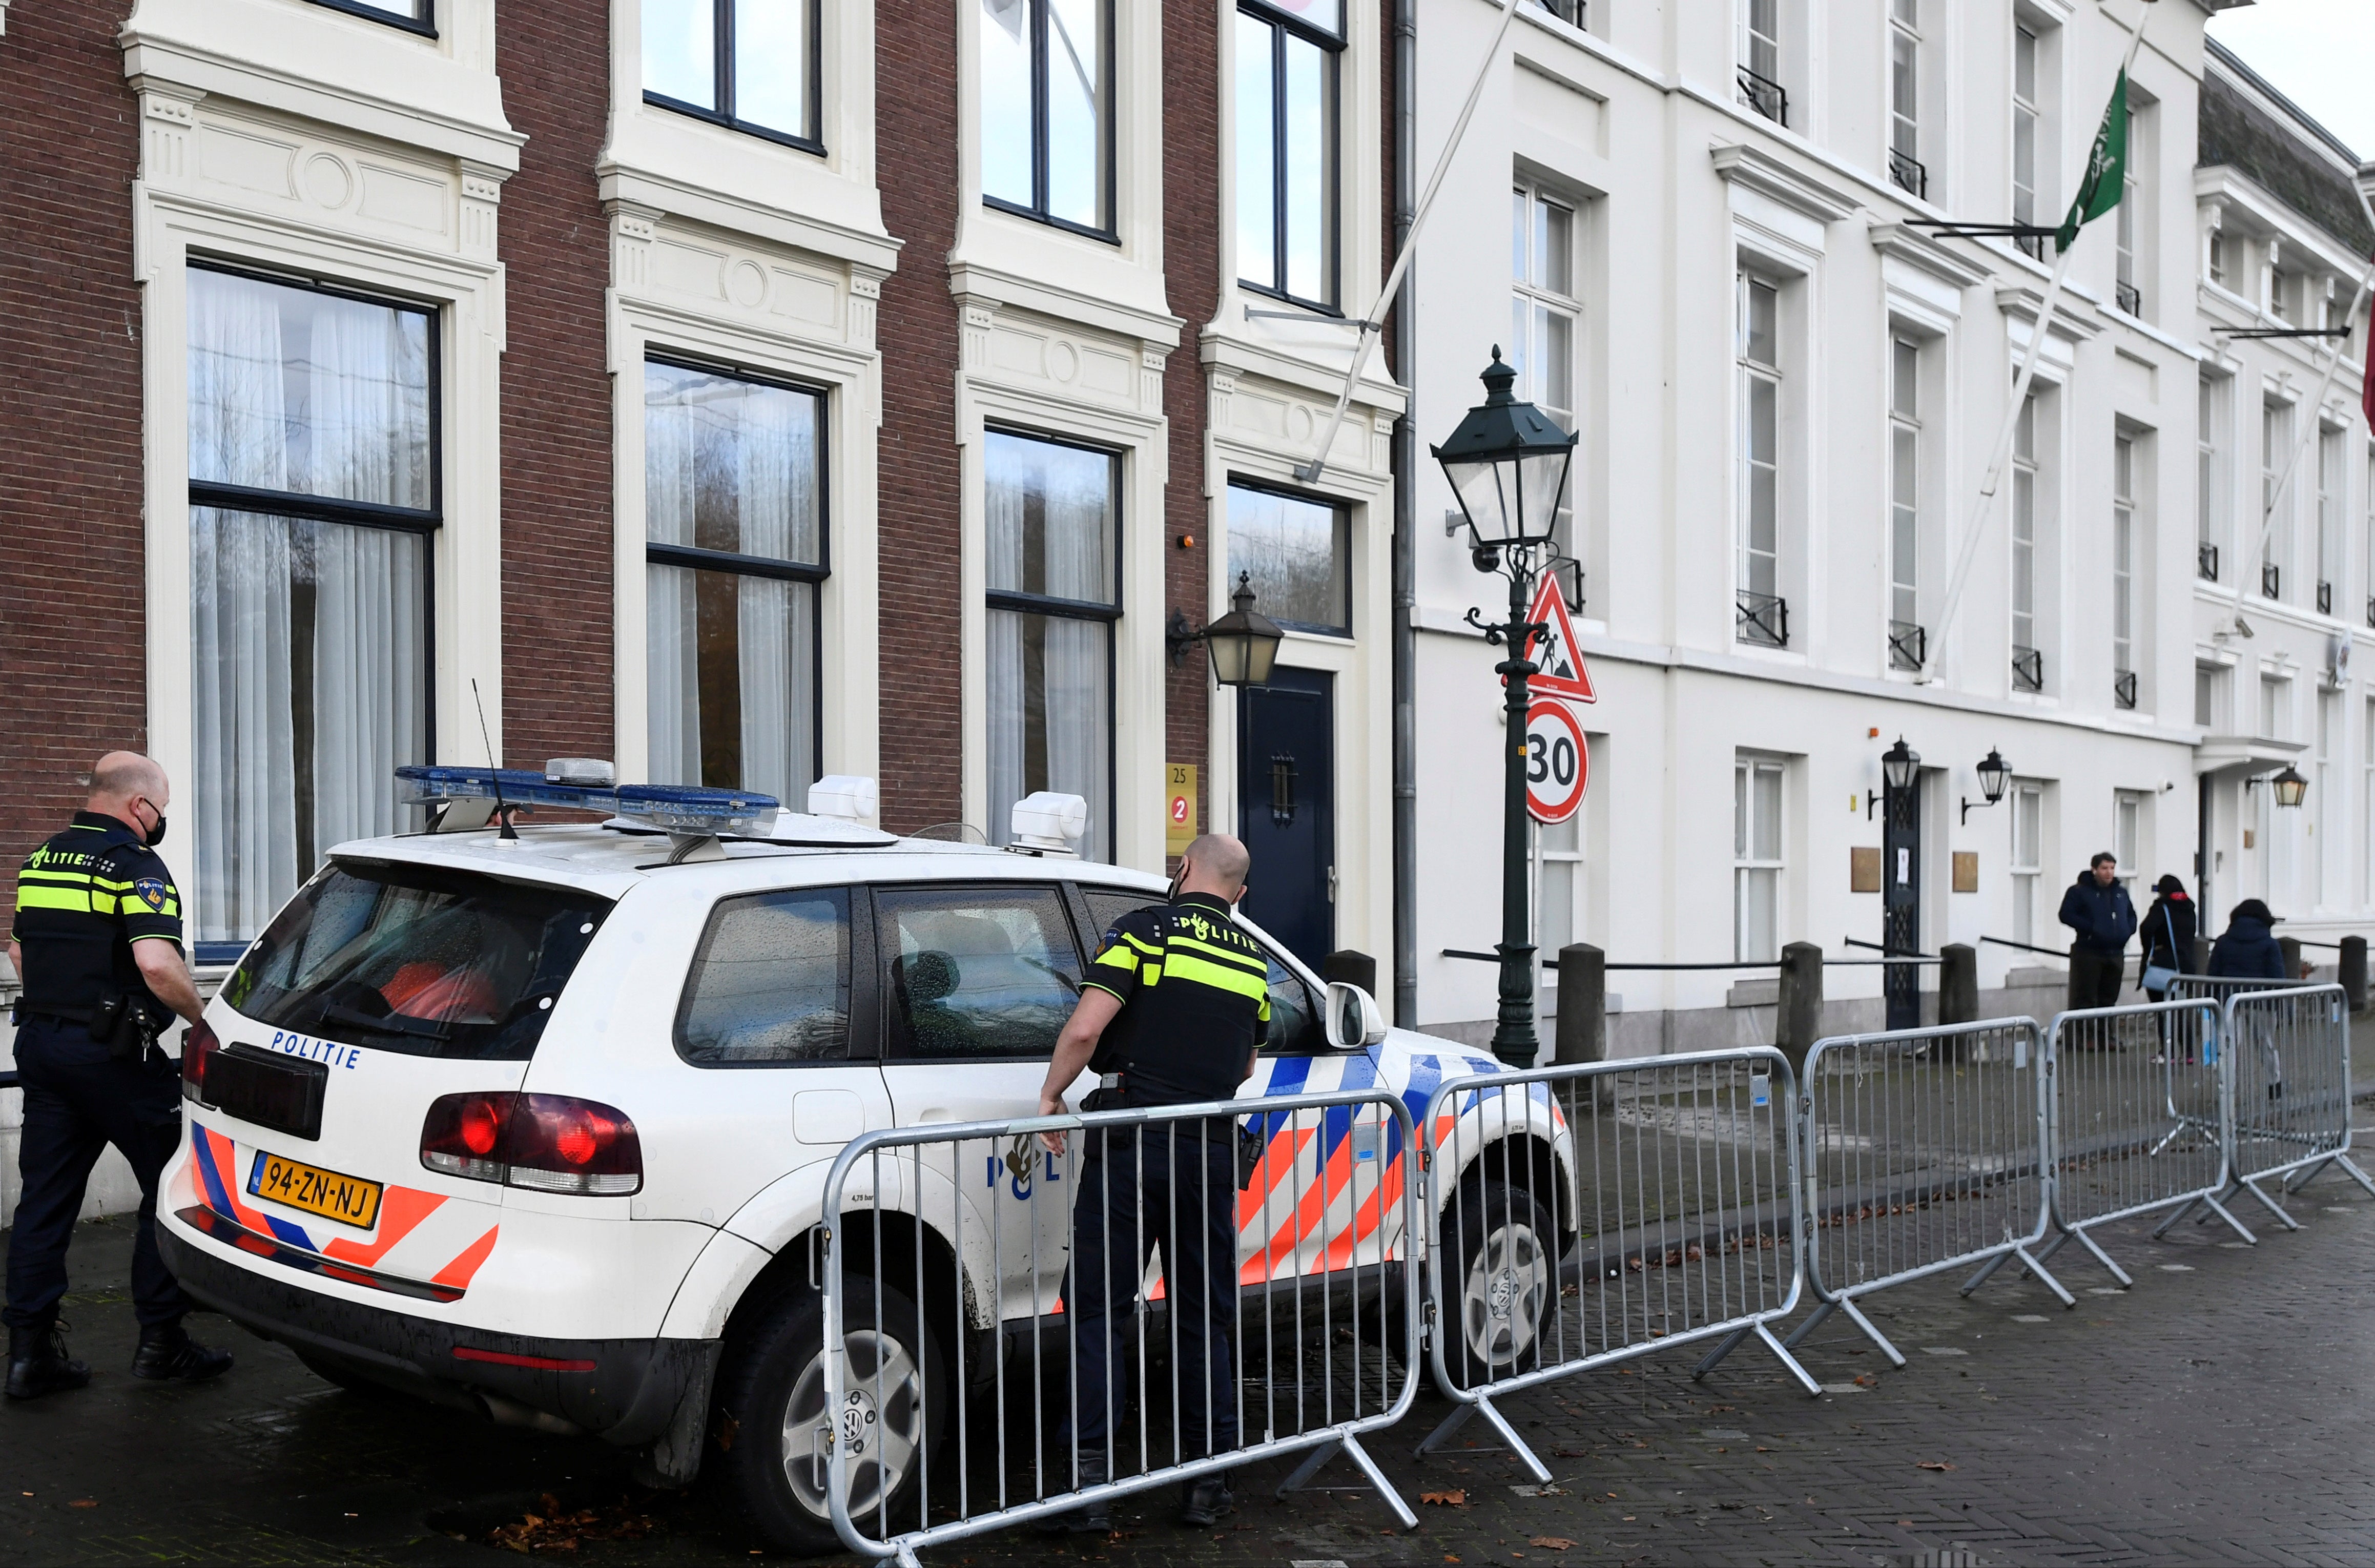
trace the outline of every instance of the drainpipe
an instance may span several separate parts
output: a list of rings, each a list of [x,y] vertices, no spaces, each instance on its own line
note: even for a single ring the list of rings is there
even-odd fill
[[[1394,310],[1394,371],[1408,395],[1405,410],[1395,423],[1390,442],[1394,485],[1394,524],[1391,545],[1392,648],[1393,1018],[1403,1028],[1417,1028],[1415,703],[1415,574],[1414,571],[1416,446],[1414,421],[1416,347],[1413,260],[1403,275]],[[1394,148],[1393,230],[1397,253],[1411,235],[1415,206],[1415,0],[1395,0],[1393,116]]]

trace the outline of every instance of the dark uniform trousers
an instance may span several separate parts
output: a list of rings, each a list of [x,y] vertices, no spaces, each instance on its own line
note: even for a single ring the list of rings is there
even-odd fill
[[[112,1060],[107,1048],[92,1041],[81,1025],[30,1013],[14,1041],[24,1101],[19,1162],[25,1180],[7,1256],[6,1323],[12,1328],[43,1329],[54,1319],[67,1285],[65,1256],[91,1171],[106,1145],[112,1144],[128,1161],[142,1192],[130,1276],[137,1316],[143,1327],[176,1322],[191,1305],[160,1257],[155,1236],[154,1214],[159,1179],[182,1134],[179,1075],[171,1060],[152,1050],[138,1061]]]
[[[1235,1130],[1233,1118],[1204,1124],[1188,1122],[1084,1130],[1084,1154],[1073,1214],[1072,1262],[1065,1282],[1065,1310],[1074,1317],[1076,1409],[1057,1463],[1069,1469],[1072,1443],[1083,1456],[1107,1449],[1121,1401],[1110,1370],[1138,1361],[1132,1318],[1152,1247],[1161,1245],[1169,1327],[1146,1338],[1150,1366],[1158,1351],[1168,1357],[1169,1386],[1147,1390],[1146,1408],[1171,1407],[1176,1424],[1150,1420],[1142,1454],[1127,1433],[1108,1474],[1125,1474],[1235,1449],[1239,1444],[1232,1341],[1237,1326]]]

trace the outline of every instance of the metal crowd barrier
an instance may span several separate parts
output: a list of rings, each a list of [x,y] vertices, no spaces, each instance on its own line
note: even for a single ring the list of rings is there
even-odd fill
[[[2050,1239],[2037,1256],[2042,1263],[2074,1239],[2125,1288],[2133,1280],[2087,1232],[2095,1226],[2169,1208],[2206,1204],[2249,1242],[2256,1239],[2218,1201],[2227,1178],[2218,1002],[2200,998],[2065,1012],[2054,1018],[2046,1043]]]
[[[2228,997],[2243,991],[2291,989],[2300,984],[2298,981],[2255,977],[2196,975],[2180,973],[2174,978],[2167,994],[2169,999],[2207,999],[2223,1003]]]
[[[2232,1088],[2229,1155],[2233,1182],[2263,1203],[2290,1230],[2298,1226],[2258,1184],[2276,1177],[2283,1191],[2297,1191],[2330,1166],[2338,1165],[2374,1197],[2375,1184],[2351,1159],[2351,1097],[2347,1000],[2340,984],[2240,992],[2227,997],[2224,1010]]]
[[[876,1130],[853,1140],[833,1161],[824,1189],[823,1372],[809,1463],[793,1486],[853,1551],[913,1564],[916,1550],[1285,1453],[1308,1452],[1280,1493],[1305,1484],[1335,1454],[1350,1457],[1408,1528],[1417,1520],[1361,1445],[1361,1436],[1398,1422],[1415,1397],[1420,1315],[1416,1270],[1403,1266],[1419,1226],[1412,1117],[1401,1099],[1378,1089],[1221,1103]],[[1110,1354],[1102,1393],[1082,1360],[1103,1323]],[[1106,1288],[1072,1271],[1084,1245],[1107,1257]],[[1239,1123],[1251,1112],[1255,1128],[1241,1154]],[[1198,1271],[1198,1238],[1219,1267]]]
[[[1434,1378],[1458,1408],[1418,1448],[1431,1453],[1471,1418],[1481,1415],[1538,1480],[1548,1484],[1552,1474],[1495,1404],[1514,1392],[1655,1351],[1716,1339],[1694,1375],[1703,1375],[1747,1337],[1759,1338],[1813,1396],[1822,1391],[1768,1326],[1795,1310],[1800,1290],[1793,1076],[1787,1058],[1768,1046],[1482,1075],[1444,1081],[1421,1117],[1428,1149],[1428,1279]]]
[[[1807,1055],[1802,1117],[1807,1284],[1819,1304],[1784,1342],[1794,1348],[1834,1312],[1843,1313],[1900,1369],[1907,1361],[1856,1304],[1865,1295],[1939,1272],[1984,1265],[1962,1289],[1967,1296],[2007,1260],[2018,1259],[2069,1307],[2076,1299],[2046,1271],[2034,1250],[2049,1230],[2042,1034],[2033,1019],[2015,1018],[1819,1040]]]

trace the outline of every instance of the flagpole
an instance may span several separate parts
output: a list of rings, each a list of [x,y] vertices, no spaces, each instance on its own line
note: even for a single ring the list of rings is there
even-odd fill
[[[2375,261],[2370,261],[2340,323],[2345,335],[2329,342],[2325,369],[2317,393],[2309,405],[2310,414],[2284,472],[2263,504],[2263,525],[2251,554],[2238,565],[2231,626],[2213,634],[2222,640],[2232,631],[2251,635],[2241,614],[2251,566],[2261,559],[2272,532],[2277,508],[2298,466],[2305,457],[2310,442],[2319,433],[2316,415],[2329,391],[2348,341],[2348,328],[2375,282]],[[2371,230],[2375,230],[2375,205],[2355,178],[2351,185]],[[2375,318],[2370,319],[2370,334],[2375,336]]]
[[[1942,658],[1948,630],[1957,609],[2015,435],[2018,419],[2034,380],[2051,317],[2063,286],[2073,252],[2084,227],[2084,218],[2068,246],[2057,245],[2057,261],[2040,302],[2021,368],[1999,430],[1987,472],[1972,510],[1934,638],[1926,649],[1922,676],[1931,682],[1943,681],[1943,677],[1930,673]],[[2128,76],[2138,54],[2151,0],[2145,0],[2135,19],[2114,88]]]
[[[1382,325],[1379,317],[1398,291],[1434,201],[1478,105],[1517,9],[1517,0],[1503,0],[1501,21],[1479,67],[1478,74],[1417,205],[1401,246],[1371,309],[1356,324],[1358,331],[1352,360],[1330,417],[1310,461],[1295,469],[1297,478],[1307,484],[1318,480],[1346,414],[1352,393]]]

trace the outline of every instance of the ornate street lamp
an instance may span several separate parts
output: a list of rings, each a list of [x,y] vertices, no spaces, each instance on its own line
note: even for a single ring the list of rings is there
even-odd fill
[[[1991,748],[1986,758],[1977,765],[1976,772],[1983,796],[1982,802],[1973,803],[1966,797],[1961,800],[1961,820],[1967,824],[1968,811],[1976,803],[1987,808],[2000,803],[2005,793],[2012,772],[2012,765],[2003,759],[1997,749]]]
[[[1559,558],[1554,529],[1577,438],[1511,392],[1517,376],[1495,346],[1492,362],[1482,374],[1487,398],[1471,409],[1444,442],[1430,448],[1451,485],[1469,531],[1472,562],[1479,572],[1502,573],[1510,581],[1507,622],[1487,626],[1472,607],[1465,619],[1509,655],[1495,667],[1505,682],[1504,878],[1498,1009],[1492,1048],[1498,1059],[1519,1068],[1531,1067],[1539,1054],[1529,889],[1526,770],[1529,682],[1539,667],[1525,656],[1530,636],[1542,630],[1527,620],[1535,578]]]
[[[2288,764],[2270,781],[2275,803],[2279,808],[2297,808],[2302,805],[2308,786],[2308,780]]]
[[[1232,596],[1233,609],[1199,631],[1190,631],[1181,612],[1174,607],[1164,639],[1175,667],[1183,660],[1187,646],[1199,640],[1205,642],[1217,684],[1232,688],[1267,685],[1283,633],[1278,625],[1252,608],[1256,595],[1249,584],[1249,572],[1241,572],[1238,585]]]
[[[1920,755],[1911,749],[1901,735],[1896,744],[1883,754],[1882,764],[1885,787],[1891,791],[1902,791],[1910,787],[1916,777],[1920,761]]]

